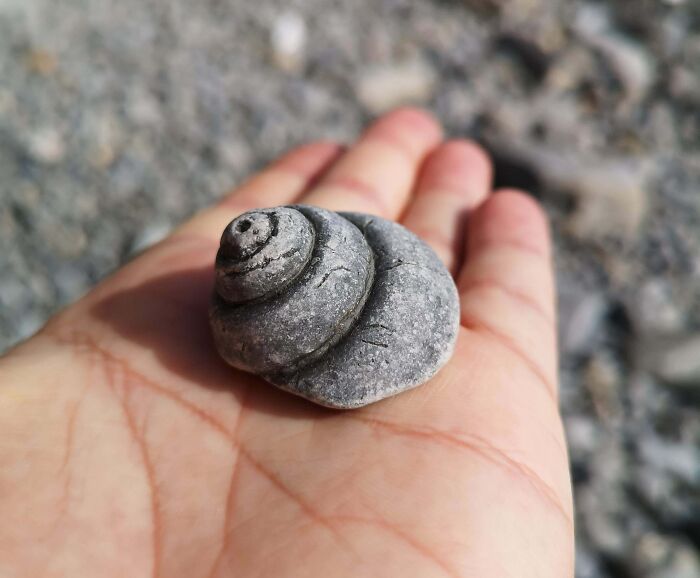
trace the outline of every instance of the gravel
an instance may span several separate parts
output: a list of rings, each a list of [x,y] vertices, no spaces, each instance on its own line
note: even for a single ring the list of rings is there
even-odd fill
[[[697,550],[700,545],[700,381],[696,359],[700,319],[700,3],[695,0],[557,0],[357,0],[348,4],[313,0],[193,3],[182,0],[86,0],[79,2],[0,0],[0,244],[0,351],[32,334],[50,314],[79,296],[116,267],[286,148],[313,138],[352,139],[375,112],[405,101],[423,104],[440,116],[450,134],[483,141],[496,159],[497,185],[527,187],[544,203],[551,216],[555,238],[563,331],[562,405],[569,436],[577,503],[578,577],[682,578],[700,575]]]

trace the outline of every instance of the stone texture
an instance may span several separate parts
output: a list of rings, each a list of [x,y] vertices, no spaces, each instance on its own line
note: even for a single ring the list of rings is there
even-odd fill
[[[315,231],[316,243],[308,266],[283,292],[267,300],[250,304],[229,303],[218,293],[214,295],[210,317],[214,338],[221,356],[233,366],[259,374],[279,387],[322,405],[337,408],[356,408],[425,383],[447,362],[452,353],[457,334],[459,315],[457,292],[452,278],[433,251],[417,237],[401,226],[377,217],[353,213],[338,214],[312,207],[297,206],[293,209],[272,209],[270,212],[295,210],[307,218]],[[238,222],[249,218],[247,213],[238,218]],[[236,220],[229,227],[236,227]]]

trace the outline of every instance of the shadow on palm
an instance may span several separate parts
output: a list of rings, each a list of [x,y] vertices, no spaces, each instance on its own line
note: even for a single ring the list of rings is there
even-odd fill
[[[166,274],[143,283],[114,293],[93,305],[91,314],[111,327],[116,333],[136,346],[152,351],[166,370],[196,386],[217,391],[229,391],[241,405],[244,398],[247,408],[261,413],[303,419],[323,419],[338,416],[338,411],[318,406],[277,389],[258,377],[227,365],[218,355],[210,332],[208,320],[208,307],[213,287],[213,272],[211,267],[199,267]]]

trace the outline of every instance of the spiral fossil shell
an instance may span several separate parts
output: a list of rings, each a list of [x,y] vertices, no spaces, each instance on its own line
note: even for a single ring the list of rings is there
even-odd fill
[[[216,260],[216,283],[210,311],[210,322],[217,350],[230,365],[259,375],[280,388],[328,407],[353,409],[423,384],[445,364],[452,353],[458,329],[459,305],[453,279],[432,250],[417,237],[398,224],[374,216],[356,213],[336,213],[312,206],[296,205],[248,211],[231,222],[224,230]]]

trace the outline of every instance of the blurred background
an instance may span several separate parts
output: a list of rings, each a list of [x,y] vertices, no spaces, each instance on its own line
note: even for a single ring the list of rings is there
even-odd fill
[[[700,0],[620,0],[605,2],[562,0],[286,0],[118,0],[0,0],[0,352],[36,331],[55,309],[73,300],[138,251],[163,237],[173,225],[207,204],[285,149],[313,138],[352,139],[372,116],[407,102],[425,105],[443,121],[450,135],[474,137],[487,146],[496,160],[497,184],[526,187],[544,203],[553,220],[559,285],[562,398],[577,504],[577,578],[696,578],[700,576],[700,49]]]

